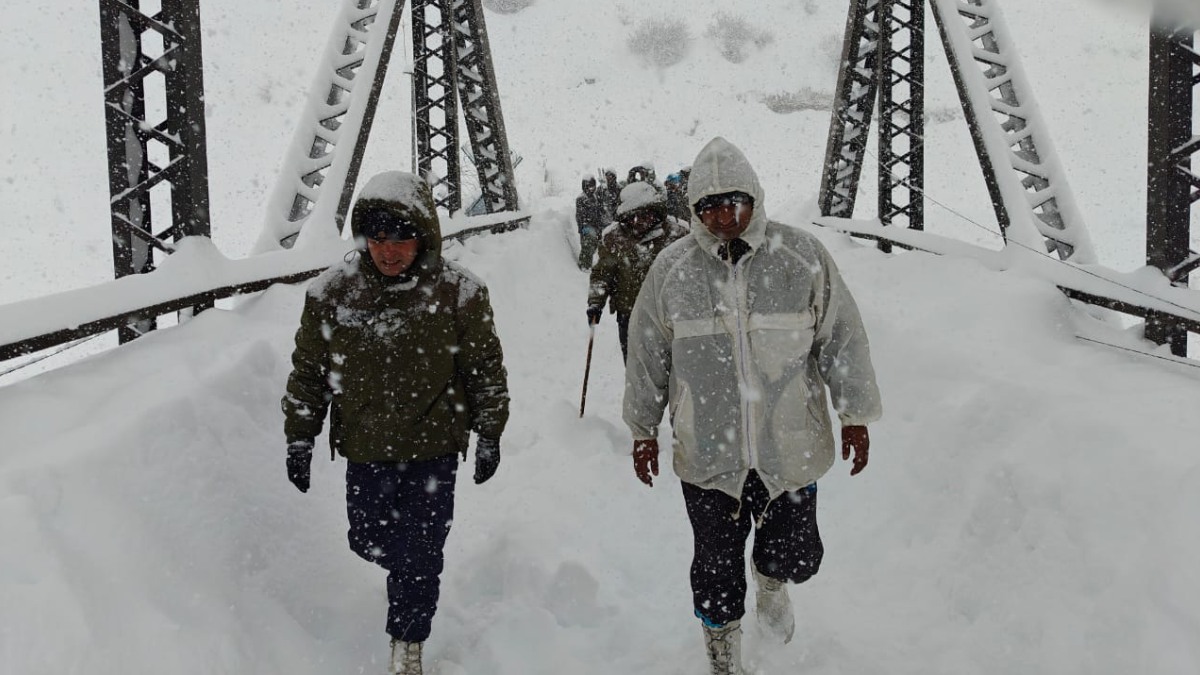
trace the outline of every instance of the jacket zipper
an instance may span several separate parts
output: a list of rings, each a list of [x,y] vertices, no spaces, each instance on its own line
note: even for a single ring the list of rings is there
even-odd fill
[[[737,341],[739,357],[739,369],[743,387],[743,391],[748,391],[750,384],[748,361],[748,351],[743,321],[743,301],[746,295],[741,287],[737,263],[733,263],[733,275],[736,309]],[[746,442],[746,458],[750,469],[756,469],[759,465],[750,410],[751,402],[743,398],[741,407],[742,419]]]

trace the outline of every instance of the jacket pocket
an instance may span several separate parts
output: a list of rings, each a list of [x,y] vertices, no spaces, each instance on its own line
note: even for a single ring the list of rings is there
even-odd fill
[[[751,352],[761,374],[767,382],[775,382],[803,369],[814,340],[815,320],[810,310],[796,313],[756,314],[750,316],[748,329]]]

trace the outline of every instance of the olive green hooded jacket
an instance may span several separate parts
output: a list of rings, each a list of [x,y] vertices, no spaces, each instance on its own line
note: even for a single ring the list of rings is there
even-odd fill
[[[688,234],[687,225],[667,214],[666,199],[647,182],[638,182],[625,186],[615,221],[603,231],[597,262],[592,268],[590,276],[588,305],[598,307],[609,306],[610,312],[628,316],[632,311],[640,288],[651,265],[660,252],[672,243]],[[644,212],[652,214],[662,224],[638,233],[632,223],[633,215]]]
[[[442,238],[429,184],[413,174],[389,171],[372,178],[361,192],[352,212],[352,231],[359,240],[358,224],[369,209],[387,209],[414,222],[421,234],[421,251],[408,272],[396,278],[382,275],[364,250],[353,260],[327,270],[310,285],[295,342],[293,367],[282,402],[287,442],[311,440],[319,434],[329,411],[331,449],[356,462],[425,460],[454,453],[466,453],[471,429],[483,437],[499,440],[507,420],[509,398],[501,350],[485,285],[466,270],[441,258]]]

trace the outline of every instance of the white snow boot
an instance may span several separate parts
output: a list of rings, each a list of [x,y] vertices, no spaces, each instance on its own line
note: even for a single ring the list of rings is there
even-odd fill
[[[763,575],[752,565],[754,578],[756,583],[756,613],[760,627],[768,636],[784,644],[789,643],[794,634],[795,622],[786,582]]]
[[[741,641],[742,633],[740,619],[716,628],[702,623],[706,648],[710,666],[710,675],[745,675],[741,665]]]
[[[422,652],[423,642],[409,642],[393,639],[391,643],[391,656],[388,675],[423,675],[422,664]]]

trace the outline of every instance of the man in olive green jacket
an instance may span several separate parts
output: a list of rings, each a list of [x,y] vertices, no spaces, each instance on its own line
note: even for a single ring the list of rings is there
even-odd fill
[[[688,234],[687,225],[667,214],[666,198],[647,181],[635,181],[622,189],[615,222],[603,231],[598,261],[591,271],[587,315],[589,324],[598,324],[606,303],[616,315],[623,358],[627,357],[629,319],[643,281],[651,265],[660,252],[672,243]]]
[[[442,258],[440,228],[429,184],[414,174],[388,171],[371,179],[359,195],[352,212],[352,232],[365,254],[325,272],[310,285],[296,338],[293,365],[283,402],[289,479],[304,493],[309,487],[312,449],[329,412],[329,448],[347,458],[347,503],[350,547],[360,556],[388,570],[389,609],[387,631],[392,637],[392,673],[421,673],[420,656],[437,603],[444,545],[450,528],[458,455],[466,455],[471,430],[477,433],[474,482],[483,483],[495,473],[499,463],[499,440],[509,415],[506,375],[486,287],[466,270]]]

